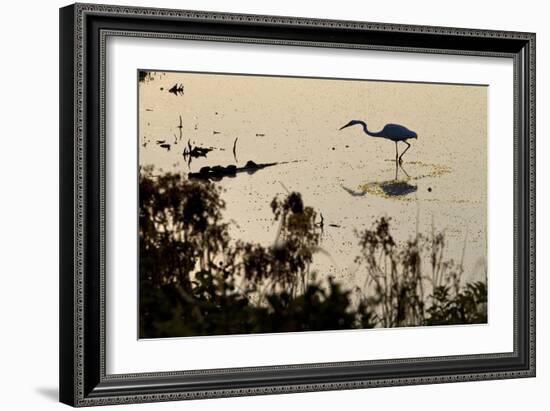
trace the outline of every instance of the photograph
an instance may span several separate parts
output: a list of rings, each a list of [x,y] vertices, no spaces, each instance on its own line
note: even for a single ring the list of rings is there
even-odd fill
[[[339,78],[300,77],[265,74],[167,71],[160,68],[139,68],[136,75],[138,122],[138,242],[139,277],[138,316],[139,339],[404,327],[453,326],[488,324],[487,209],[488,161],[488,85]]]
[[[9,149],[13,170],[28,169],[27,164],[58,164],[58,200],[40,202],[59,209],[57,228],[42,230],[45,237],[59,232],[58,253],[47,250],[44,255],[59,265],[59,281],[46,279],[36,290],[46,298],[59,295],[55,327],[38,320],[49,346],[36,352],[58,351],[55,373],[59,402],[75,407],[148,404],[155,409],[166,408],[171,400],[219,406],[221,398],[244,397],[251,408],[279,409],[306,402],[309,408],[330,409],[356,403],[393,409],[414,404],[428,411],[437,407],[518,409],[547,383],[537,375],[537,275],[536,175],[536,60],[545,56],[536,37],[547,30],[541,12],[530,18],[533,7],[496,8],[494,4],[440,11],[436,4],[368,5],[280,3],[259,7],[257,2],[207,0],[184,5],[170,0],[162,5],[59,4],[58,65],[44,66],[45,71],[59,71],[58,81],[45,82],[43,97],[59,96],[58,108],[50,101],[31,113],[20,82],[9,81],[25,114],[14,123],[12,137],[21,134],[21,124],[51,124],[59,129],[58,154],[40,132],[32,150]],[[20,226],[29,216],[54,221],[36,205],[51,189],[46,182],[21,191],[21,181],[55,181],[42,168],[25,179],[8,179],[15,187],[5,192],[27,195],[25,218],[9,218],[26,246],[30,237]],[[27,260],[43,263],[44,257],[31,258],[27,246],[8,273],[18,273]],[[27,61],[22,79],[31,79],[37,62]],[[18,60],[46,52],[47,47],[35,47],[36,53],[17,53]],[[247,404],[236,398],[223,403],[241,408]],[[37,327],[30,327],[27,340],[36,341]],[[8,307],[21,307],[18,292]],[[336,396],[321,392],[346,390]]]

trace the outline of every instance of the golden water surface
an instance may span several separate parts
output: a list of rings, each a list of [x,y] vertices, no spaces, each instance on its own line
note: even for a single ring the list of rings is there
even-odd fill
[[[154,165],[157,170],[185,173],[198,172],[201,167],[234,164],[241,168],[249,160],[259,163],[285,162],[250,174],[239,172],[235,178],[225,178],[218,182],[225,190],[223,197],[227,205],[224,215],[227,221],[233,221],[231,230],[233,237],[268,245],[274,242],[277,231],[269,205],[274,196],[286,194],[286,190],[301,192],[305,205],[310,205],[324,216],[323,253],[316,254],[314,268],[321,275],[332,275],[350,286],[356,284],[354,259],[360,249],[355,231],[370,227],[377,217],[389,215],[395,239],[405,241],[419,232],[445,231],[447,245],[446,256],[460,261],[466,241],[464,258],[465,280],[478,279],[485,275],[487,244],[487,90],[485,86],[322,79],[193,73],[152,72],[139,86],[139,144],[140,166]],[[409,140],[411,147],[404,156],[402,167],[395,167],[395,143],[384,139],[367,136],[359,125],[338,130],[352,119],[365,120],[370,131],[378,131],[387,123],[401,124],[418,133],[418,140]],[[183,154],[189,142],[194,146],[213,148],[205,157],[192,158],[191,163]],[[183,85],[183,95],[168,92],[175,84]],[[170,150],[157,144],[157,140],[170,144]],[[399,143],[400,153],[407,146]]]

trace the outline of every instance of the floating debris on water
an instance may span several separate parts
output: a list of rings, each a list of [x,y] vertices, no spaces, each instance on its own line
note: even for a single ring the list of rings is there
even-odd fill
[[[212,151],[215,148],[211,147],[205,147],[195,146],[193,147],[190,141],[191,140],[188,140],[188,144],[186,148],[184,149],[183,156],[186,157],[192,157],[196,158],[201,157],[206,157],[208,153]]]
[[[429,169],[427,173],[419,175],[413,178],[417,180],[426,177],[438,177],[451,172],[452,168],[446,165],[437,164],[431,163],[427,163],[420,161],[408,161],[410,162],[405,162],[400,166],[404,172],[402,167],[406,165],[418,166],[425,169]],[[387,162],[395,163],[395,159],[388,159],[384,160]]]
[[[414,161],[407,164],[422,166],[420,167],[430,168],[429,173],[415,177],[415,179],[418,179],[426,177],[438,177],[449,173],[452,171],[451,167],[445,165],[426,163],[419,161]]]
[[[263,137],[266,135],[263,133],[256,133],[256,137]]]
[[[400,167],[407,177],[406,179],[398,180],[397,177],[397,169],[396,171],[396,179],[379,182],[372,182],[362,185],[361,189],[366,192],[382,197],[403,200],[410,200],[410,197],[406,197],[407,195],[415,192],[418,190],[418,186],[412,182],[427,178],[431,178],[440,177],[451,172],[453,170],[449,167],[444,165],[425,163],[418,161],[407,162],[407,165],[414,165],[425,169],[420,171],[422,173],[411,178],[401,166]],[[432,187],[428,187],[427,191],[432,193]]]
[[[214,135],[221,134],[221,132],[213,130],[213,133]]]
[[[159,147],[167,149],[167,151],[170,151],[171,145],[167,143],[162,143],[164,144],[160,144]]]
[[[206,157],[207,153],[208,153],[214,149],[212,148],[208,148],[195,146],[189,151],[188,152],[186,148],[184,151],[184,156],[199,157]]]
[[[184,93],[184,88],[183,84],[179,84],[178,86],[177,82],[173,87],[168,90],[168,92],[173,94],[176,96],[185,94]]]

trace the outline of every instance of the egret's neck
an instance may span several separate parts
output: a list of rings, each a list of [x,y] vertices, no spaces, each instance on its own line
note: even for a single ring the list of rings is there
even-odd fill
[[[380,135],[380,133],[378,132],[373,132],[369,131],[366,123],[362,121],[360,123],[365,133],[366,134],[373,137],[379,137]]]

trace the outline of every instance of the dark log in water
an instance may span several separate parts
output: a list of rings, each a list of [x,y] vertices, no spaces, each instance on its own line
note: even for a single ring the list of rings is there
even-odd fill
[[[250,160],[242,167],[238,167],[235,165],[229,165],[225,167],[219,165],[210,167],[210,166],[203,167],[197,172],[188,173],[188,178],[192,179],[213,180],[218,181],[225,177],[235,177],[237,173],[246,172],[252,174],[261,169],[279,164],[281,163],[262,163],[258,164]]]

